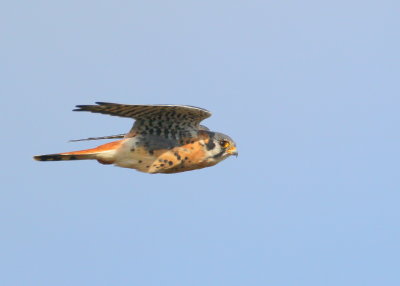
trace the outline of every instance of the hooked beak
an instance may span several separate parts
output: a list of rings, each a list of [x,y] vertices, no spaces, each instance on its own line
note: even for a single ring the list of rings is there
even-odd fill
[[[233,155],[237,157],[238,156],[238,152],[236,147],[234,146],[233,146],[227,150],[227,152],[229,155]]]

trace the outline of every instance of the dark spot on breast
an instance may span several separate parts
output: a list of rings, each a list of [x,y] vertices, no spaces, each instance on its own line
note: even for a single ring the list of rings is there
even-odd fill
[[[160,164],[161,167],[164,167],[166,165],[164,164]]]
[[[139,164],[142,163],[142,160],[139,160],[138,162]]]
[[[184,160],[188,160],[188,157],[185,157]]]
[[[176,152],[174,152],[174,156],[180,161],[181,160],[181,156]]]
[[[131,152],[135,152],[135,148],[133,146],[130,150]]]
[[[150,155],[154,155],[154,150],[150,150],[148,151]]]
[[[170,166],[174,164],[173,163],[172,161],[168,161],[168,163]]]

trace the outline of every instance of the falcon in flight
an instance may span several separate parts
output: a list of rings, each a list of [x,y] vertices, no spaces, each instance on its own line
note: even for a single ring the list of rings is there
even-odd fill
[[[54,154],[33,156],[35,160],[44,161],[81,160],[94,159],[103,164],[113,164],[120,167],[130,168],[147,173],[175,173],[193,170],[212,166],[232,155],[238,156],[235,142],[228,136],[221,133],[210,131],[207,127],[200,125],[201,121],[211,116],[210,112],[201,108],[182,105],[130,105],[100,102],[96,102],[97,105],[77,105],[75,111],[86,111],[124,117],[132,118],[136,120],[132,128],[127,134],[90,138],[80,140],[114,139],[121,139],[91,149]]]

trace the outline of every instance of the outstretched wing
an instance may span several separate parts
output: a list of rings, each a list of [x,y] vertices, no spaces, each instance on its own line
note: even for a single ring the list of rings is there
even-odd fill
[[[199,129],[199,125],[201,121],[211,116],[210,112],[204,109],[192,106],[178,105],[130,105],[102,102],[96,102],[97,105],[77,105],[75,111],[89,111],[89,112],[106,114],[114,116],[126,117],[136,119],[136,121],[131,131],[127,136],[130,134],[136,133],[163,136],[177,139],[182,137],[193,136]]]
[[[170,117],[174,117],[178,119],[184,119],[199,123],[203,120],[211,116],[210,112],[204,109],[192,106],[180,105],[131,105],[101,102],[96,102],[97,105],[77,105],[75,111],[89,111],[95,113],[100,113],[115,116],[126,117],[136,119],[141,119],[156,118],[159,116],[167,115]]]

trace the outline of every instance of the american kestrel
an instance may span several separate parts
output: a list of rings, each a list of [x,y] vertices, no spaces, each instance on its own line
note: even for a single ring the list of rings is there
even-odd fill
[[[238,155],[235,142],[228,136],[221,133],[210,131],[207,127],[200,125],[201,121],[211,116],[210,112],[202,108],[180,105],[130,105],[101,102],[96,102],[97,105],[77,105],[75,111],[86,111],[124,117],[132,118],[136,120],[131,130],[126,134],[93,138],[81,139],[87,140],[123,138],[91,149],[54,154],[33,156],[35,160],[44,161],[79,160],[94,159],[103,164],[113,164],[120,167],[129,168],[148,173],[174,173],[188,171],[212,166],[232,155]]]

